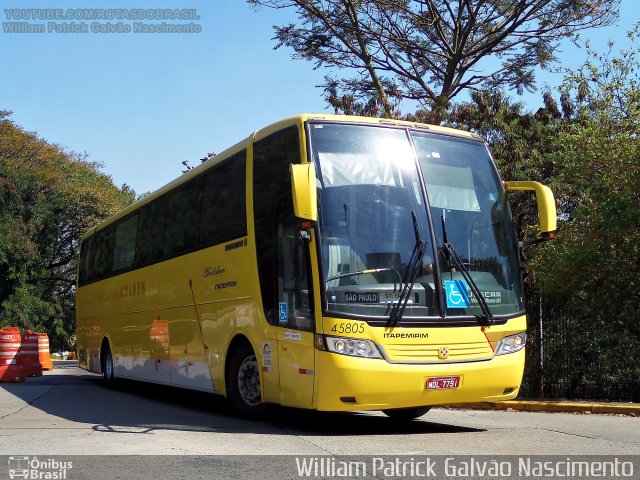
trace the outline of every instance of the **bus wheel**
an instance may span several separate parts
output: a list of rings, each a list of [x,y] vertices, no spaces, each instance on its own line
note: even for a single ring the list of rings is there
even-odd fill
[[[264,406],[261,400],[260,375],[260,370],[256,356],[252,349],[249,345],[241,345],[233,354],[230,365],[228,383],[228,395],[233,407],[240,415],[251,418],[255,418],[262,413]]]
[[[398,421],[410,421],[416,418],[420,417],[428,412],[431,408],[431,406],[426,406],[422,407],[415,407],[407,408],[391,409],[383,410],[383,413],[392,419]]]
[[[105,386],[109,387],[113,387],[115,383],[115,377],[114,370],[113,359],[109,344],[107,342],[104,347],[103,353],[101,359],[102,364],[101,365],[102,375]]]

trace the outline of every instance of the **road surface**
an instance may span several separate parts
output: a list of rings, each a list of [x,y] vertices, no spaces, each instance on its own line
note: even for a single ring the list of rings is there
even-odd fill
[[[276,408],[263,421],[247,421],[233,415],[223,399],[215,396],[165,387],[129,382],[114,390],[104,389],[98,376],[76,368],[47,371],[43,377],[27,379],[24,384],[0,384],[0,453],[6,455],[143,455],[147,454],[234,455],[280,454],[285,455],[497,455],[547,454],[566,455],[622,455],[640,453],[640,418],[603,415],[589,415],[434,409],[421,418],[408,424],[397,424],[379,412],[334,414]]]

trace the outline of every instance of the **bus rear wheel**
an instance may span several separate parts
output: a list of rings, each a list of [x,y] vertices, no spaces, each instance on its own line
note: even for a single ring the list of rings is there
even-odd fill
[[[261,399],[260,370],[256,356],[253,350],[250,346],[245,344],[236,349],[231,358],[228,378],[227,380],[228,396],[235,411],[242,416],[250,418],[255,418],[261,415],[264,409],[264,405]]]
[[[104,385],[110,388],[114,386],[115,382],[115,377],[113,359],[109,344],[105,343],[101,357],[101,366],[103,381]]]
[[[392,419],[398,421],[402,421],[407,422],[419,417],[427,413],[431,408],[431,406],[425,406],[421,407],[401,408],[395,409],[391,409],[383,410],[383,413]]]

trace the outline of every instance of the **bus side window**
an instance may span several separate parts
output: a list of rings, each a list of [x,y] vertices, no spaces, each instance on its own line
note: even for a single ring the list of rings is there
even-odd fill
[[[200,216],[202,200],[202,180],[198,179],[189,182],[169,194],[167,207],[164,242],[164,257],[170,257],[194,249],[199,244],[200,230]]]
[[[200,241],[202,246],[217,244],[247,235],[246,212],[246,170],[245,153],[243,152],[216,166],[206,173],[204,179],[204,188],[202,209]]]
[[[276,222],[277,246],[276,256],[277,260],[277,275],[279,318],[279,325],[288,328],[309,331],[313,331],[310,296],[311,287],[307,273],[309,269],[309,262],[305,243],[300,239],[298,222],[294,215],[291,196],[287,196],[279,202]],[[287,319],[282,318],[280,308],[286,303]]]
[[[114,229],[111,225],[97,232],[93,237],[92,246],[90,252],[88,273],[89,281],[98,280],[110,275],[112,271],[112,267],[114,243]]]
[[[80,253],[79,270],[79,275],[78,284],[82,285],[88,282],[89,280],[88,264],[90,256],[90,250],[93,237],[89,237],[89,238],[83,241],[81,245]]]
[[[122,221],[118,222],[115,232],[115,243],[113,263],[113,272],[130,268],[133,264],[136,241],[136,236],[139,214],[137,213]]]
[[[144,206],[140,211],[136,241],[134,264],[137,267],[146,265],[161,259],[163,255],[163,242],[165,218],[165,199],[162,198]]]

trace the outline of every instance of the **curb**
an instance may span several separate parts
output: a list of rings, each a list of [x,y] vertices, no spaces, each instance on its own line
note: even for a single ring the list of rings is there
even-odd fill
[[[632,416],[640,416],[640,405],[623,405],[600,403],[557,402],[532,401],[516,401],[492,402],[485,402],[458,404],[444,405],[445,408],[487,410],[503,410],[533,412],[570,413],[599,414],[614,414]]]
[[[76,360],[52,360],[53,366],[54,369],[69,368],[73,368],[78,367],[78,361]]]

